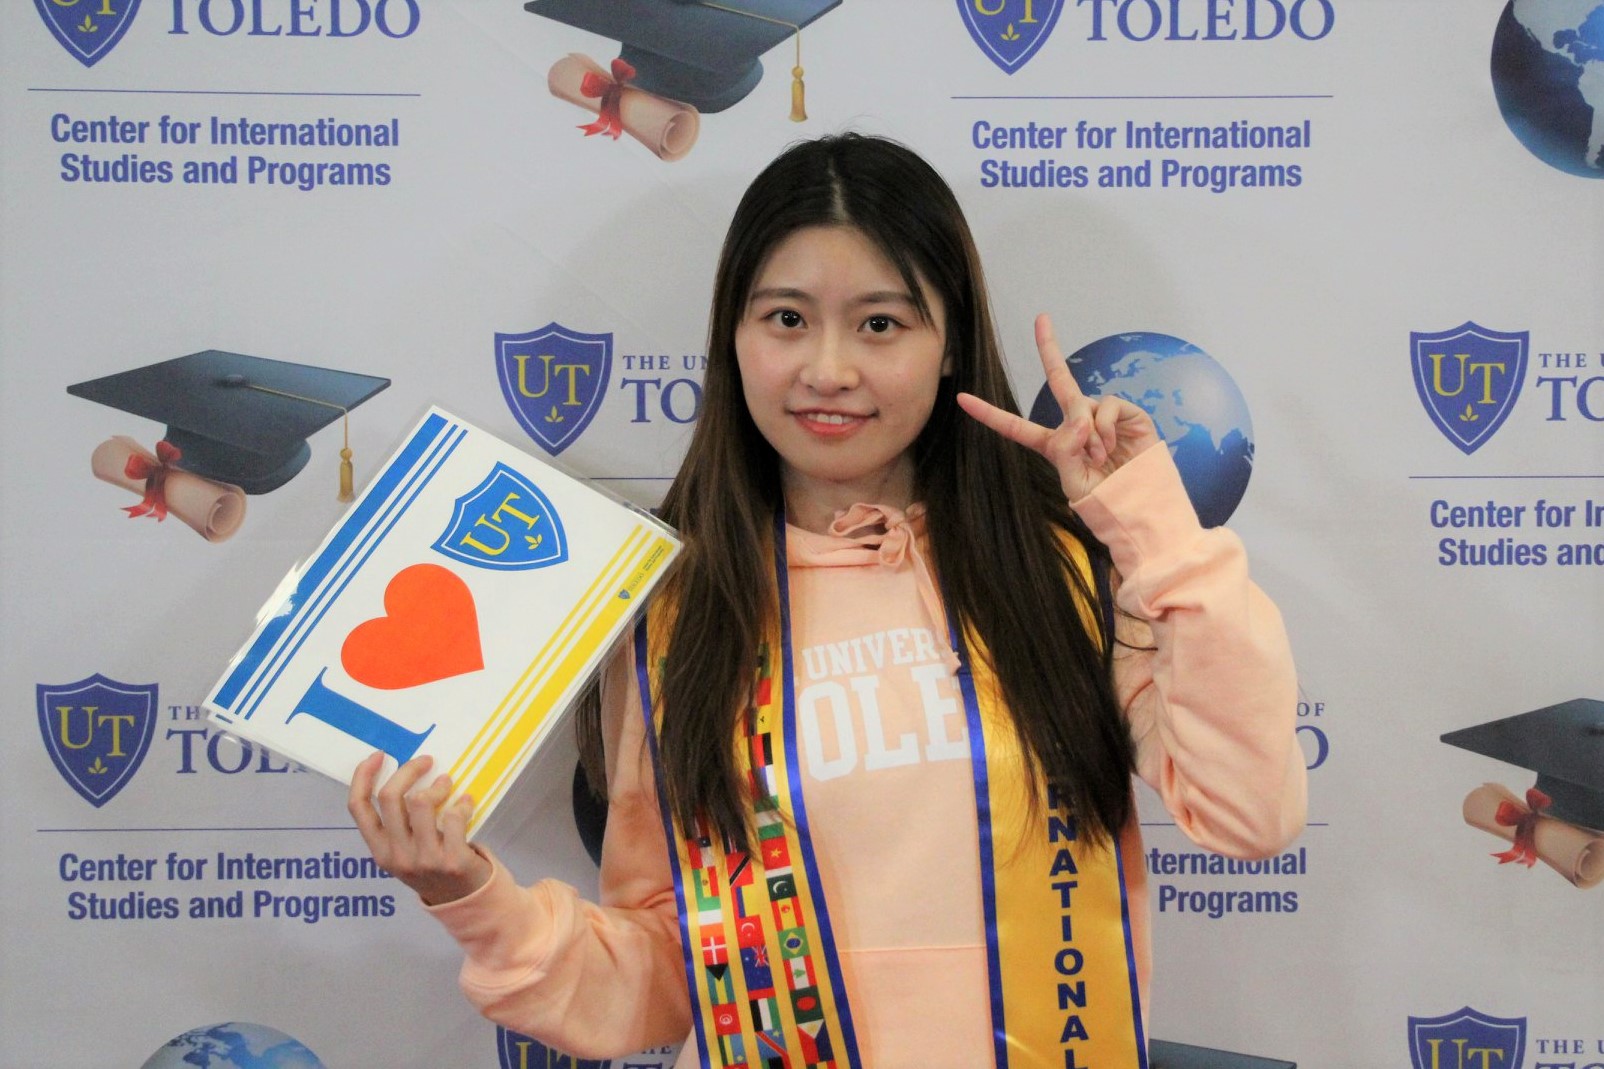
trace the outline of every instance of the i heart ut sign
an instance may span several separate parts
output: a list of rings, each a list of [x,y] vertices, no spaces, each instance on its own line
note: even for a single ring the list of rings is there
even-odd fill
[[[348,634],[341,648],[341,665],[355,682],[380,690],[401,690],[480,670],[484,667],[475,603],[466,582],[441,565],[422,563],[403,568],[387,583],[383,597],[384,615],[361,623]]]

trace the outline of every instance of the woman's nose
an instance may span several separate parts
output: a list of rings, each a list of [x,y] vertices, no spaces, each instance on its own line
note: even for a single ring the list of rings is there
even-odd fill
[[[834,330],[819,331],[817,343],[809,354],[800,374],[803,384],[818,392],[834,392],[852,388],[858,384],[858,375],[849,344]]]

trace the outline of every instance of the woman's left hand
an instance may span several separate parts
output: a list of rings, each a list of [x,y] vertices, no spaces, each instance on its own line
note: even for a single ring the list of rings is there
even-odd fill
[[[1088,397],[1080,390],[1058,347],[1049,317],[1044,313],[1035,320],[1035,337],[1048,385],[1064,416],[1057,428],[1047,428],[994,406],[971,394],[960,393],[956,399],[964,411],[999,434],[1046,457],[1058,471],[1063,490],[1070,503],[1082,499],[1113,472],[1160,439],[1151,417],[1136,405],[1115,396]]]

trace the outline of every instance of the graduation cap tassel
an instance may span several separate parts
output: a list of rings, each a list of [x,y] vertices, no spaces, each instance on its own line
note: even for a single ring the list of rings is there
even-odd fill
[[[801,48],[800,29],[796,35],[796,64],[793,68],[792,99],[792,108],[790,116],[790,120],[794,122],[804,122],[807,118],[805,107],[805,88],[803,78],[804,70],[801,64]]]
[[[340,452],[341,460],[339,476],[339,491],[337,499],[342,502],[354,501],[354,467],[352,461],[352,451],[349,445],[349,411],[347,407],[315,398],[278,390],[253,383],[243,383],[251,389],[340,411],[342,418],[343,444]]]
[[[354,499],[354,467],[352,461],[352,451],[349,446],[349,421],[348,412],[342,411],[343,419],[344,440],[340,453],[341,461],[339,473],[339,488],[338,501],[349,502]]]
[[[806,122],[804,72],[801,62],[801,28],[799,24],[706,0],[698,0],[702,6],[787,27],[794,31],[796,44],[796,64],[793,69],[791,122]]]

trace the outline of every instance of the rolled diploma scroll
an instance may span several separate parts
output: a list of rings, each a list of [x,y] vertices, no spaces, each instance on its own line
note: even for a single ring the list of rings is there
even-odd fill
[[[1534,832],[1534,848],[1542,860],[1579,888],[1590,888],[1604,881],[1604,832],[1591,831],[1551,817],[1539,815]],[[1517,829],[1497,823],[1496,814],[1500,803],[1507,801],[1519,806],[1524,813],[1527,808],[1523,800],[1501,785],[1488,783],[1473,790],[1464,800],[1463,815],[1466,823],[1513,843]]]
[[[232,536],[242,523],[246,506],[245,493],[239,488],[175,468],[168,470],[164,484],[164,495],[169,513],[177,517],[210,542],[221,542]],[[141,455],[153,465],[159,464],[154,454],[129,437],[116,436],[100,444],[91,455],[92,471],[97,478],[142,496],[145,492],[145,480],[132,478],[124,472],[130,456]]]
[[[625,130],[663,160],[673,161],[683,158],[693,147],[699,132],[699,114],[694,107],[625,85],[620,96],[620,118]],[[548,72],[548,86],[552,95],[599,115],[601,110],[601,98],[586,97],[580,89],[586,72],[597,74],[612,83],[611,74],[593,59],[579,54],[570,54],[557,61]]]

